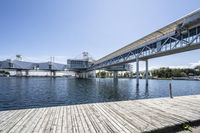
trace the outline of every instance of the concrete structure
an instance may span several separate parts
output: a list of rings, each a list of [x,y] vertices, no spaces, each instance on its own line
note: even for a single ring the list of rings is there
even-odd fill
[[[113,77],[116,78],[118,77],[118,71],[113,71]]]
[[[149,74],[148,67],[148,60],[145,61],[146,67],[145,75],[146,81],[146,85],[148,85],[148,78]]]
[[[0,69],[5,71],[9,72],[11,76],[65,76],[69,75],[69,72],[67,70],[67,65],[63,64],[56,63],[52,62],[36,63],[32,62],[28,62],[20,60],[15,60],[7,59],[9,60],[1,61],[0,64]]]
[[[94,74],[94,71],[96,70],[89,70],[90,67],[94,64],[94,60],[91,60],[92,57],[89,57],[89,54],[87,52],[83,52],[82,55],[82,57],[78,59],[68,59],[67,62],[68,70],[76,72],[76,77],[81,78],[96,77]],[[131,67],[132,68],[130,64],[121,64],[123,65],[119,65],[107,67],[102,70],[110,71],[114,71],[114,78],[117,78],[117,71],[131,71]]]
[[[89,53],[85,52],[83,52],[80,56],[79,58],[69,59],[67,61],[68,70],[73,71],[76,73],[75,76],[75,77],[80,78],[85,78],[94,77],[94,75],[92,71],[88,72],[87,70],[91,65],[93,61],[93,59],[90,59],[93,57],[89,57]]]

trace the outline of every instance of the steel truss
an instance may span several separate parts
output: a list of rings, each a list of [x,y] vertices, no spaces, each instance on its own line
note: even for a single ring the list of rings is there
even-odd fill
[[[89,70],[92,70],[104,68],[112,66],[126,63],[135,62],[138,57],[139,60],[143,60],[156,57],[161,56],[187,51],[195,49],[200,48],[200,26],[197,26],[180,35],[178,35],[174,32],[175,33],[171,33],[155,40],[135,49],[130,49],[130,51],[121,55],[108,60],[98,64],[96,64],[90,67]],[[196,46],[195,45],[199,47],[192,48],[192,49],[190,48]]]

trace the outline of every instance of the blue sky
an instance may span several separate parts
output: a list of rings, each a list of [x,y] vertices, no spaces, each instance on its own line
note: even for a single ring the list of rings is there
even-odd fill
[[[89,52],[96,60],[148,34],[189,13],[190,12],[199,8],[200,1],[194,0],[136,0],[58,0],[0,0],[0,43],[1,47],[0,52],[0,59],[10,58],[15,56],[15,54],[19,54],[23,55],[25,60],[30,60],[47,61],[50,56],[55,56],[58,62],[65,62],[66,58],[73,58],[85,51]],[[196,64],[200,63],[200,50],[196,50],[194,51],[160,58],[152,59],[149,63],[151,68],[163,66],[178,67],[190,67]]]

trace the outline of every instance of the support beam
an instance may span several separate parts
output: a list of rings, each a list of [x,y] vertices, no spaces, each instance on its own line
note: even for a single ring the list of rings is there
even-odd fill
[[[118,71],[113,71],[113,78],[116,78],[114,79],[118,78]]]
[[[144,62],[146,62],[146,73],[145,71],[146,84],[148,87],[148,74],[149,76],[148,71],[149,73],[148,68],[148,59]]]
[[[140,77],[139,72],[139,59],[140,58],[136,57],[136,86],[139,86],[139,75]]]

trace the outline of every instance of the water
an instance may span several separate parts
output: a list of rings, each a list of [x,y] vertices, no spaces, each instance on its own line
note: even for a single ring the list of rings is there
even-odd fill
[[[145,84],[145,80],[140,80],[140,84],[139,88],[136,88],[136,83],[135,79],[122,79],[114,80],[110,78],[100,79],[84,79],[62,78],[43,78],[33,77],[29,78],[11,77],[10,78],[4,77],[0,77],[0,110],[15,109],[24,108],[41,107],[63,105],[80,104],[87,103],[104,102],[125,100],[136,99],[154,98],[163,97],[169,97],[169,83],[172,82],[173,90],[173,95],[176,96],[189,95],[196,94],[200,94],[200,81],[195,81],[173,80],[174,81],[166,80],[149,80],[149,84],[148,89]]]

